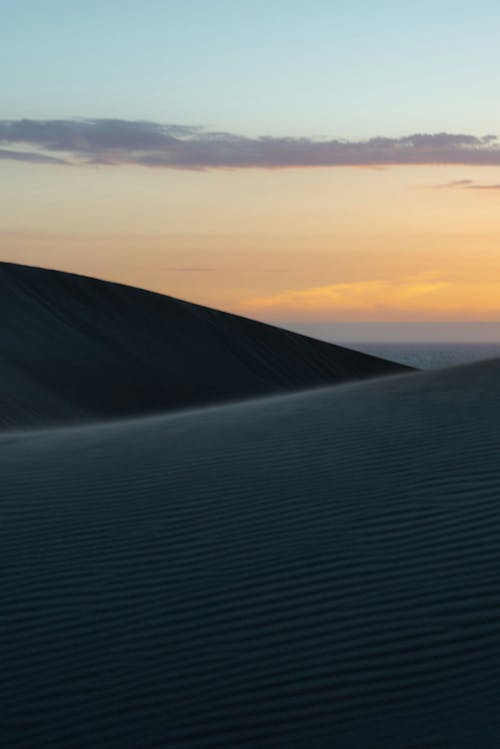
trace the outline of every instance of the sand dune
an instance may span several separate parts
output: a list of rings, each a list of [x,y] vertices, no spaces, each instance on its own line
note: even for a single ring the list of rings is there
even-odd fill
[[[500,475],[498,425],[500,418],[500,359],[441,371],[374,377],[399,370],[385,362],[239,318],[145,292],[75,276],[1,264],[0,287],[3,321],[0,373],[2,379],[1,424],[16,428],[0,432],[1,618],[0,746],[15,749],[332,749],[497,749],[500,744],[498,698],[500,687]],[[317,387],[355,377],[373,379]],[[247,399],[195,408],[197,403]]]
[[[58,749],[247,748],[344,749],[497,749],[500,742],[499,692],[500,686],[500,475],[498,425],[500,418],[500,361],[491,361],[444,371],[390,377],[184,412],[92,426],[3,433],[0,442],[2,557],[2,674],[3,746]]]
[[[0,335],[0,375],[2,379],[0,426],[35,426],[135,415],[303,388],[403,371],[403,366],[246,319],[138,289],[65,273],[0,262],[0,311],[3,322]]]

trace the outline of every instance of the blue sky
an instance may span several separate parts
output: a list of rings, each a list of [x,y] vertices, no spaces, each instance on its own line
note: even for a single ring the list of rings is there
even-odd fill
[[[356,2],[272,0],[187,0],[176,2],[165,0],[3,0],[0,39],[0,83],[4,118],[113,117],[199,125],[251,135],[331,136],[345,138],[366,138],[376,135],[396,136],[416,132],[498,132],[497,78],[500,67],[500,4],[489,0],[474,3],[457,0],[422,0],[418,3],[365,0]]]

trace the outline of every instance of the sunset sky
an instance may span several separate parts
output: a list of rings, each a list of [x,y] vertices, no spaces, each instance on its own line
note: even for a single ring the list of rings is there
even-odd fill
[[[3,3],[0,36],[0,87],[3,103],[0,124],[0,237],[2,259],[79,272],[140,286],[271,322],[500,321],[500,110],[498,104],[500,5],[492,1],[434,0],[411,4],[396,1],[262,0],[142,0],[8,0]]]

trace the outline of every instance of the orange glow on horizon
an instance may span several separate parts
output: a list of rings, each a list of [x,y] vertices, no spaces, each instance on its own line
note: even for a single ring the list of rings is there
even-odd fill
[[[468,189],[471,183],[479,185],[500,183],[498,171],[493,168],[437,167],[400,167],[381,170],[343,169],[301,169],[280,171],[170,172],[132,168],[69,169],[24,165],[7,165],[11,187],[4,201],[4,220],[0,227],[2,259],[67,270],[139,286],[209,306],[271,321],[349,321],[500,320],[500,190]]]
[[[285,292],[272,297],[249,300],[236,309],[240,314],[284,322],[290,320],[317,322],[336,321],[340,322],[361,321],[385,322],[398,321],[425,321],[500,320],[500,281],[489,283],[455,283],[437,279],[433,282],[410,278],[393,281],[375,280]]]

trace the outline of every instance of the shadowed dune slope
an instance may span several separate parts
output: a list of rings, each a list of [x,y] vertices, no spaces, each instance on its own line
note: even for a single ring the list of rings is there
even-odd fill
[[[256,749],[291,747],[295,749],[497,749],[500,744],[500,437],[500,362],[494,361],[443,371],[387,378],[118,423],[42,431],[4,433],[0,438],[2,561],[2,746],[61,749]]]
[[[403,366],[243,318],[138,289],[65,273],[0,262],[0,381],[1,385],[0,426],[31,426],[134,415],[303,388],[403,371]]]

